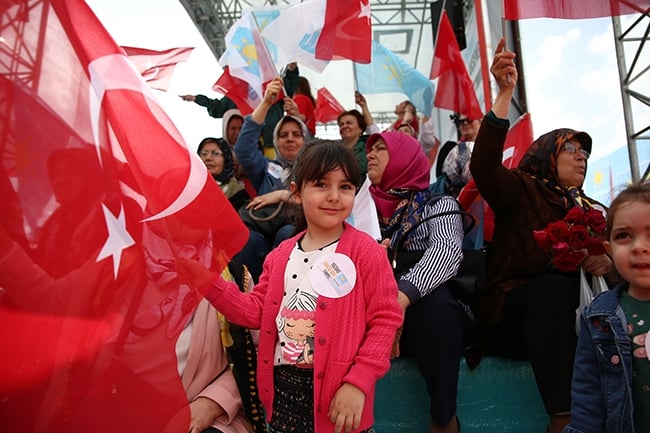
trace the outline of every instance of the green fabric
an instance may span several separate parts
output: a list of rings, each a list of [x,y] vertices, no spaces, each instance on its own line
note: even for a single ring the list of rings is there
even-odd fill
[[[635,431],[640,432],[650,432],[650,362],[647,354],[645,350],[645,341],[646,335],[650,329],[650,301],[640,301],[630,296],[626,290],[621,294],[621,306],[625,314],[628,324],[628,328],[632,342],[633,384],[633,399]]]

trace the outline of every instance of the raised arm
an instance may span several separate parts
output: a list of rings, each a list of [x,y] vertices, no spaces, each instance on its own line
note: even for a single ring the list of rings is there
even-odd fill
[[[514,61],[515,53],[506,49],[504,52],[505,40],[502,38],[499,42],[496,50],[494,59],[490,70],[497,83],[498,89],[497,95],[492,107],[492,111],[499,119],[507,119],[509,110],[510,103],[518,78],[518,73]]]
[[[378,127],[375,125],[374,120],[368,108],[366,100],[364,96],[359,92],[355,90],[355,103],[361,107],[362,112],[366,125],[366,129],[365,133],[371,134],[376,132],[380,132]]]
[[[492,109],[483,120],[477,136],[470,163],[470,170],[481,194],[495,211],[509,207],[518,200],[519,193],[517,189],[520,185],[516,180],[516,175],[503,166],[502,162],[504,145],[509,126],[508,113],[510,102],[517,79],[517,72],[514,62],[515,54],[510,51],[503,51],[505,42],[503,38],[498,45],[491,68],[492,73],[496,80],[499,90]]]

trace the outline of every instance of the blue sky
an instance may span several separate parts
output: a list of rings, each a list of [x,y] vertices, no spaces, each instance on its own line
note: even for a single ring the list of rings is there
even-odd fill
[[[593,138],[593,158],[597,159],[616,149],[626,145],[622,107],[614,47],[611,18],[586,20],[562,20],[540,19],[520,21],[527,96],[536,136],[555,128],[570,127],[587,131]],[[177,95],[187,93],[202,93],[212,97],[218,96],[210,88],[222,71],[178,0],[88,0],[87,2],[119,44],[154,49],[164,49],[181,46],[196,46],[189,62],[178,65],[169,92],[155,92],[190,146],[196,145],[204,136],[221,136],[220,121],[210,118],[204,108],[181,100]],[[346,108],[354,108],[352,80],[332,80],[329,66],[321,77],[305,69],[314,91],[325,84]],[[386,101],[388,108],[404,98],[398,96],[396,100]],[[352,67],[341,64],[340,68]],[[645,116],[650,115],[646,107]]]

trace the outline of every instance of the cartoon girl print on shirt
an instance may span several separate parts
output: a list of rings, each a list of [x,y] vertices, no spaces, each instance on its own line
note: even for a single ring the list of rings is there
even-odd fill
[[[289,339],[282,347],[282,355],[285,361],[291,364],[313,364],[315,324],[315,313],[317,298],[313,295],[309,293],[297,290],[286,302],[280,313],[279,332],[283,334]]]

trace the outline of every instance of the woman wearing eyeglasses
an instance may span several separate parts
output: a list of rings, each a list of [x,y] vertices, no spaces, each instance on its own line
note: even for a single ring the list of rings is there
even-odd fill
[[[235,209],[239,209],[243,205],[251,198],[246,191],[243,183],[235,177],[234,159],[231,150],[228,144],[223,140],[211,137],[207,137],[202,140],[198,147],[197,152],[208,170]]]
[[[507,118],[510,101],[517,81],[517,72],[514,61],[515,53],[503,51],[504,43],[502,39],[497,48],[491,71],[497,82],[499,90],[491,112],[484,117],[475,143],[470,166],[471,172],[481,194],[494,211],[495,221],[493,240],[489,246],[487,282],[479,298],[477,316],[480,321],[479,346],[488,354],[510,358],[530,360],[542,400],[549,416],[549,432],[558,433],[570,422],[571,382],[576,343],[576,309],[579,304],[579,270],[568,272],[558,270],[550,264],[552,257],[537,245],[533,237],[533,230],[542,230],[550,223],[563,219],[569,210],[577,206],[606,212],[604,206],[585,195],[582,189],[593,140],[587,133],[568,129],[557,129],[543,135],[532,143],[516,169],[507,169],[502,164],[503,148],[509,125]],[[606,255],[588,256],[586,252],[581,264],[585,272],[601,277],[613,270],[613,264]]]

